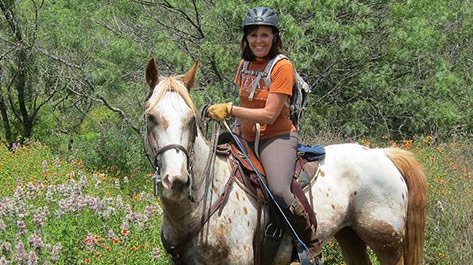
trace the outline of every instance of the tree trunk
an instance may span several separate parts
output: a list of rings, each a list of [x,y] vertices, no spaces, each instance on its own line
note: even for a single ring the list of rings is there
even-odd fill
[[[3,78],[2,80],[3,74],[3,69],[0,61],[0,111],[2,118],[3,126],[4,128],[5,138],[10,145],[13,143],[14,139],[12,139],[12,135],[9,121],[8,116],[7,107],[4,100],[3,93],[2,84]]]
[[[18,57],[19,75],[18,73],[17,81],[15,87],[18,93],[18,101],[19,109],[22,119],[23,131],[22,140],[29,138],[32,134],[33,124],[32,116],[29,115],[28,110],[26,104],[27,99],[25,93],[27,89],[27,72],[28,74],[27,65],[27,53],[24,47],[22,47],[19,52]]]

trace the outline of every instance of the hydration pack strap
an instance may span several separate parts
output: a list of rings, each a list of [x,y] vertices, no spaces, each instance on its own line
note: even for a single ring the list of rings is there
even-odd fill
[[[248,100],[251,101],[253,100],[253,97],[256,90],[256,88],[260,86],[261,72],[257,72],[256,78],[253,82],[251,89],[250,96],[249,94]]]

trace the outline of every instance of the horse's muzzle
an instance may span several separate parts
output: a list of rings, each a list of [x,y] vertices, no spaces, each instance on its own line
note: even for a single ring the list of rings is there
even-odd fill
[[[170,194],[176,193],[180,193],[185,191],[189,188],[190,182],[189,175],[187,174],[173,175],[167,174],[163,177],[162,182],[162,184],[165,190],[166,189]]]

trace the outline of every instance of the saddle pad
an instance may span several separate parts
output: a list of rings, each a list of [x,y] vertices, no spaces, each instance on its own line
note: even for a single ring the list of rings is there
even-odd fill
[[[247,142],[240,138],[240,142],[241,142],[245,152],[248,156],[250,159],[252,163],[262,176],[265,176],[265,172],[261,163],[257,157],[256,156],[253,150],[249,147]],[[245,157],[245,156],[234,143],[231,146],[231,151],[233,155],[243,166],[245,168],[251,172],[254,172],[254,170],[251,166],[249,162]]]

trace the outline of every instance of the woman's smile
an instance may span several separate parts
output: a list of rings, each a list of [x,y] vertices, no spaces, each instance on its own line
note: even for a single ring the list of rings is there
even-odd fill
[[[268,26],[259,26],[258,28],[249,34],[248,33],[247,39],[250,48],[254,55],[257,60],[264,60],[270,51],[273,43],[274,36],[272,28]]]

